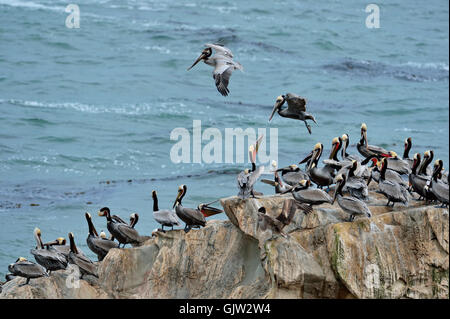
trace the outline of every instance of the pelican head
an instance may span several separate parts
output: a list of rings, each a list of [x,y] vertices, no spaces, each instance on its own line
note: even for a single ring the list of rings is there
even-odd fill
[[[209,47],[208,47],[204,49],[201,54],[191,66],[187,69],[188,71],[194,67],[197,63],[208,58],[212,55],[212,49]]]
[[[292,164],[290,165],[289,166],[292,171],[293,171],[299,168],[298,167],[296,164]]]
[[[66,239],[62,237],[58,237],[56,240],[57,244],[60,245],[65,245],[66,243]]]
[[[249,169],[245,169],[244,172],[244,174],[249,174],[250,170],[249,172]]]
[[[336,199],[338,194],[341,193],[341,192],[346,180],[345,175],[339,174],[335,177],[335,181],[337,185],[333,198],[332,204],[334,204],[334,203]]]
[[[366,132],[367,131],[367,127],[366,123],[362,123],[361,126],[361,132],[365,131]]]
[[[259,208],[258,211],[259,212],[263,214],[266,214],[266,210],[264,206],[263,206]]]
[[[284,104],[286,100],[284,95],[281,95],[277,97],[276,101],[269,119],[269,123],[271,121],[275,113],[275,112],[280,110],[282,105]]]
[[[178,193],[175,201],[173,205],[173,209],[174,208],[179,204],[181,203],[181,199],[182,199],[186,190],[186,186],[183,184],[178,187]]]
[[[102,239],[107,239],[106,233],[103,231],[101,231],[100,236]]]
[[[396,152],[394,151],[389,151],[389,155],[390,154],[392,158],[397,158],[398,156]]]
[[[19,257],[16,261],[17,262],[23,262],[27,261],[27,259],[23,257]]]
[[[271,163],[272,168],[273,168],[275,171],[277,167],[277,163],[274,159]]]
[[[425,158],[429,158],[431,153],[430,152],[432,151],[428,150],[426,152],[425,150],[424,157]]]
[[[106,216],[110,215],[110,209],[108,207],[104,207],[100,209],[98,213],[98,216],[104,216],[108,217]]]
[[[349,138],[348,134],[344,133],[341,138],[343,141],[347,141]]]

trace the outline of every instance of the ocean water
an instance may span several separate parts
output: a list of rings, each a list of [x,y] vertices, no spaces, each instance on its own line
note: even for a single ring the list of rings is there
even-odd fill
[[[161,208],[172,207],[179,184],[187,184],[188,192],[183,203],[190,207],[237,193],[236,174],[249,165],[239,164],[171,163],[170,151],[175,142],[170,139],[170,132],[177,127],[192,128],[193,120],[201,120],[204,128],[278,128],[279,166],[298,162],[318,142],[323,142],[327,154],[333,137],[348,133],[354,154],[361,122],[367,122],[369,143],[382,146],[401,155],[405,138],[412,137],[413,143],[411,154],[432,148],[448,169],[449,149],[449,66],[448,1],[376,1],[380,8],[380,29],[370,29],[365,26],[367,2],[359,1],[259,1],[85,0],[0,0],[0,275],[7,273],[7,265],[22,256],[32,259],[28,251],[34,246],[33,227],[41,228],[44,241],[49,241],[72,231],[79,246],[86,252],[87,227],[83,212],[90,211],[97,230],[106,230],[106,220],[95,215],[100,207],[109,206],[114,213],[126,219],[130,213],[138,212],[141,218],[136,228],[147,236],[158,225],[153,221],[151,191],[157,189]],[[215,88],[210,66],[200,63],[189,72],[185,71],[198,56],[206,42],[220,42],[231,49],[245,70],[234,72],[229,85],[230,95],[223,98]],[[319,125],[312,124],[313,135],[308,135],[303,123],[275,116],[270,126],[267,121],[276,97],[289,91],[307,97],[309,110],[315,115]],[[80,29],[70,29],[65,26],[65,6],[74,2],[80,7]],[[266,193],[273,192],[267,185],[258,184],[257,189]]]

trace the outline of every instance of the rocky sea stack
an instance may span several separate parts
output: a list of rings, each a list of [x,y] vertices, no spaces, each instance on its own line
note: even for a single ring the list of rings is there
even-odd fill
[[[394,208],[384,206],[386,201],[384,196],[371,191],[369,206],[373,214],[372,218],[357,218],[352,222],[348,222],[348,216],[336,205],[325,204],[316,207],[312,213],[305,215],[301,210],[297,211],[291,224],[284,228],[287,238],[269,229],[261,231],[258,226],[258,208],[264,205],[267,214],[274,217],[280,213],[284,199],[292,195],[266,196],[256,199],[241,200],[236,197],[224,198],[220,201],[230,221],[209,220],[204,228],[186,233],[182,230],[159,232],[140,246],[126,249],[112,249],[99,265],[98,278],[86,276],[75,285],[71,281],[72,273],[70,269],[53,272],[50,277],[34,279],[27,286],[20,286],[26,279],[16,278],[2,285],[1,298],[449,298],[449,222],[448,209],[440,208],[414,200],[407,207],[400,204]]]

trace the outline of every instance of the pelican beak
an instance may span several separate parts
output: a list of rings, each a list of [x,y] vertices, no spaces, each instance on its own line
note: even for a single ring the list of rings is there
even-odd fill
[[[277,97],[276,101],[271,114],[268,122],[270,123],[276,111],[278,111],[284,103],[285,101],[284,97],[280,95],[280,96]]]
[[[271,114],[268,122],[270,123],[275,113],[279,108],[278,102],[277,102],[274,107]]]
[[[198,63],[203,59],[206,57],[205,53],[202,53],[197,59],[187,70],[189,71],[191,69]]]
[[[177,204],[177,201],[178,203],[180,197],[182,193],[182,190],[179,190],[175,201],[173,205],[173,208],[175,208]]]
[[[302,164],[306,162],[312,158],[314,151],[311,151],[303,160],[298,163],[301,164]]]

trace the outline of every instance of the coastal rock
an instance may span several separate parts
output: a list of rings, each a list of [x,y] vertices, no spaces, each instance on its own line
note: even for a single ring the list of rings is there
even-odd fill
[[[407,207],[398,203],[394,208],[384,206],[386,202],[384,196],[371,191],[371,200],[368,204],[373,214],[372,218],[356,218],[354,222],[348,222],[348,216],[336,205],[326,204],[314,207],[314,211],[306,215],[302,210],[298,209],[291,224],[284,228],[284,236],[273,229],[260,230],[257,208],[264,206],[268,215],[275,218],[281,211],[283,201],[292,195],[265,196],[243,200],[233,197],[220,199],[229,221],[209,220],[204,228],[186,233],[182,230],[159,232],[140,246],[126,249],[112,249],[99,265],[99,278],[87,277],[79,282],[78,288],[67,285],[71,271],[56,271],[48,278],[32,279],[29,285],[19,287],[26,279],[16,278],[2,286],[1,298],[449,298],[449,274],[448,209],[438,208],[412,199]]]

